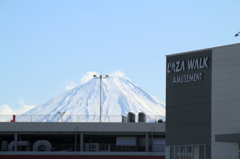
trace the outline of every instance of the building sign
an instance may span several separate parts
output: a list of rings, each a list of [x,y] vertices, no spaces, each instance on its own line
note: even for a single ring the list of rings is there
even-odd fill
[[[186,60],[187,61],[183,60],[181,61],[171,62],[167,63],[167,73],[184,72],[182,71],[194,70],[208,68],[208,61],[209,57],[201,57],[203,58],[198,58]],[[195,73],[182,75],[176,76],[173,77],[173,84],[184,83],[199,81],[203,79],[203,74],[202,72],[200,73]]]

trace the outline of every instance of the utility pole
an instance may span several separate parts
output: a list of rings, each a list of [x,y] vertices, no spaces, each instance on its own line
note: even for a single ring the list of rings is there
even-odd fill
[[[106,75],[104,76],[100,75],[97,77],[97,75],[93,75],[94,78],[98,78],[100,79],[100,123],[101,121],[101,111],[102,107],[101,109],[102,105],[101,107],[101,102],[102,94],[101,96],[102,88],[102,80],[103,78],[107,78],[110,76]]]
[[[61,115],[61,122],[63,122],[63,115],[66,113],[64,112],[59,112],[57,113]]]

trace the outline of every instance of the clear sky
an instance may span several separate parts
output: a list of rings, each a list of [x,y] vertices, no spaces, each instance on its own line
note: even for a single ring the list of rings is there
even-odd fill
[[[240,43],[240,37],[234,37],[235,34],[240,31],[240,0],[205,0],[0,0],[0,114],[6,113],[7,108],[12,110],[8,112],[15,112],[28,106],[34,106],[45,103],[50,99],[66,91],[66,87],[72,85],[80,85],[82,77],[91,71],[103,74],[110,74],[118,70],[122,71],[126,76],[165,104],[165,68],[166,60],[165,55],[237,43]]]

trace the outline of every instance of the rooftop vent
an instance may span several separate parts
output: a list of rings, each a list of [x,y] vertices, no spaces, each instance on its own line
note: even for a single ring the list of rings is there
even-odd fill
[[[139,113],[138,114],[138,122],[146,122],[146,117],[145,113],[141,112]]]
[[[135,114],[131,112],[129,112],[128,115],[128,122],[135,122]]]

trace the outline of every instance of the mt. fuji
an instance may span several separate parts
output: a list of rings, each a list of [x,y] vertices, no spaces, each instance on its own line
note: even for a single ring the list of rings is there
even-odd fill
[[[38,106],[17,117],[17,121],[34,121],[41,122],[46,121],[51,122],[62,121],[67,122],[88,121],[95,122],[99,121],[100,117],[100,78],[93,78],[88,81],[58,96],[53,98],[44,104]],[[101,121],[105,122],[112,121],[122,121],[122,115],[126,116],[128,112],[132,112],[137,116],[139,112],[143,112],[146,116],[148,121],[155,121],[159,119],[165,119],[165,105],[157,99],[148,93],[133,82],[125,76],[111,76],[111,75],[107,78],[102,78],[101,97]]]

